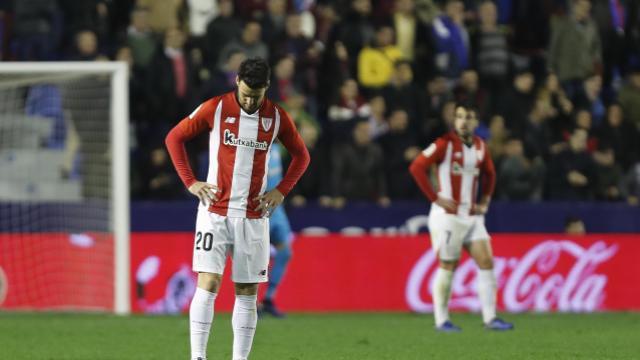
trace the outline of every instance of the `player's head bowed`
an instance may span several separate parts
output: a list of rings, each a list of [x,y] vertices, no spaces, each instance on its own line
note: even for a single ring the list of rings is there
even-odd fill
[[[262,89],[269,86],[269,82],[271,70],[266,60],[259,57],[255,57],[244,60],[241,64],[238,74],[238,81],[243,82],[252,89]]]

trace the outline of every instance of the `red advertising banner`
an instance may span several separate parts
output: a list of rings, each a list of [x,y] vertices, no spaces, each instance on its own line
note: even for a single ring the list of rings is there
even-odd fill
[[[113,239],[110,234],[88,233],[78,234],[56,233],[0,233],[0,310],[86,310],[109,311],[113,310],[114,292],[114,274]]]
[[[492,239],[498,288],[499,309],[511,312],[538,311],[587,312],[605,310],[640,310],[640,266],[635,257],[640,251],[640,237],[636,235],[602,234],[574,237],[558,234],[496,234]],[[368,236],[350,237],[331,235],[319,237],[297,237],[293,247],[293,256],[287,273],[278,291],[278,304],[287,311],[406,311],[427,312],[432,310],[430,286],[437,264],[427,236]],[[138,233],[132,235],[132,301],[134,312],[178,312],[187,310],[195,285],[195,275],[190,271],[193,235],[189,233]],[[464,256],[453,279],[451,307],[458,310],[475,311],[480,308],[475,289],[476,267],[471,259]],[[233,303],[233,288],[227,271],[216,305],[216,310],[229,311]]]

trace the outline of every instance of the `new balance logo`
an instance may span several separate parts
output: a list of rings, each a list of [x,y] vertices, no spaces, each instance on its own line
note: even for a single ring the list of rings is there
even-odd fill
[[[266,151],[268,148],[268,144],[266,141],[260,142],[251,139],[241,138],[236,138],[236,135],[228,129],[224,130],[224,144],[227,145],[239,147],[252,148],[257,150],[261,150]]]
[[[228,117],[225,119],[225,123],[234,124],[236,122],[236,118],[234,117]]]

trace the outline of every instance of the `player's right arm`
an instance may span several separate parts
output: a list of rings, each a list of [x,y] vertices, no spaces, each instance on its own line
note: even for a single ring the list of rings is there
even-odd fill
[[[197,180],[189,163],[186,149],[184,144],[197,135],[212,128],[216,101],[211,99],[202,104],[192,113],[177,124],[166,136],[165,143],[174,166],[184,184],[192,194],[198,197],[204,205],[209,201],[218,201],[217,194],[218,190],[216,186],[203,182]]]
[[[438,164],[443,161],[447,145],[447,140],[440,138],[430,145],[416,157],[410,165],[409,170],[420,189],[423,193],[431,202],[435,203],[449,211],[455,211],[457,205],[453,200],[440,197],[438,195],[435,191],[428,176],[428,172],[431,166],[435,164]]]

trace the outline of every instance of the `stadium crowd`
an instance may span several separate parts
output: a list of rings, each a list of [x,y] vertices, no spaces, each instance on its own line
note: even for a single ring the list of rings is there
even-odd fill
[[[498,176],[497,199],[517,201],[565,200],[625,201],[637,205],[640,190],[640,0],[266,0],[0,0],[1,60],[126,61],[130,67],[130,114],[132,130],[132,195],[138,199],[170,199],[188,196],[171,165],[162,140],[170,128],[205,99],[233,89],[239,64],[247,57],[262,56],[272,64],[272,80],[267,96],[283,105],[291,113],[312,156],[312,165],[290,198],[295,206],[312,199],[340,209],[349,200],[371,200],[385,206],[395,199],[422,199],[406,168],[414,157],[431,142],[449,130],[457,101],[474,105],[481,123],[477,134],[486,140],[496,164]],[[207,140],[202,137],[189,151],[200,178],[206,178]]]

